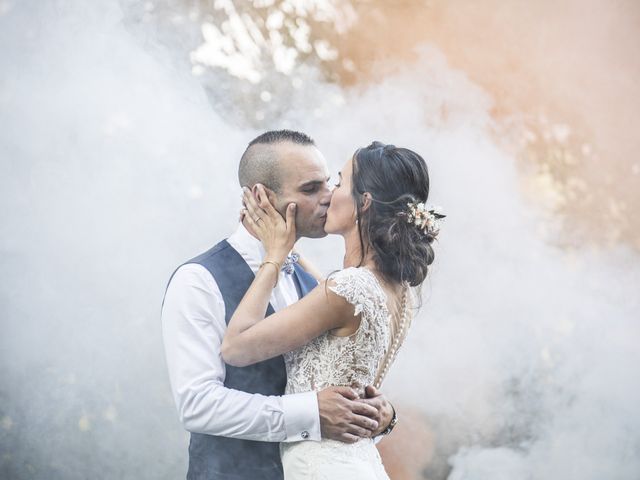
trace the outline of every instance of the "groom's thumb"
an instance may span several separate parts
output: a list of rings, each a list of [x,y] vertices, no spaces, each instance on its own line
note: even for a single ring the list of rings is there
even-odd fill
[[[382,395],[381,394],[381,392],[371,385],[367,386],[366,385],[365,392],[366,398],[371,398]]]

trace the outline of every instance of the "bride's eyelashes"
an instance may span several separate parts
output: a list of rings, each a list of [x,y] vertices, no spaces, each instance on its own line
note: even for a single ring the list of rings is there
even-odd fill
[[[341,186],[342,176],[341,172],[338,172],[338,181],[334,185],[335,188],[339,188]]]

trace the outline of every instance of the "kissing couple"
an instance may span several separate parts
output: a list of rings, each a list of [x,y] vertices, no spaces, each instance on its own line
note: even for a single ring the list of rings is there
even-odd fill
[[[162,308],[162,330],[171,387],[181,422],[190,434],[188,480],[388,479],[375,444],[391,431],[399,418],[380,388],[409,329],[418,296],[414,292],[422,283],[434,258],[433,246],[443,214],[426,207],[429,191],[429,171],[423,158],[411,150],[377,142],[357,150],[341,169],[337,185],[330,187],[327,162],[310,137],[294,130],[268,131],[251,141],[240,159],[238,178],[244,194],[240,225],[228,238],[177,268],[168,284]],[[343,268],[325,278],[293,249],[299,237],[321,238],[329,234],[343,236],[345,248]]]

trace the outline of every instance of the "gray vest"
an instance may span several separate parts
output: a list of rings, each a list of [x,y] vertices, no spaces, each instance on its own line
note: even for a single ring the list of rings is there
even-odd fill
[[[278,443],[245,440],[195,433],[191,433],[189,449],[189,467],[186,480],[283,480],[283,475]],[[227,324],[254,279],[254,274],[242,257],[225,239],[224,240],[208,251],[186,263],[197,263],[206,268],[215,279],[220,290],[225,304],[225,320]],[[237,390],[265,395],[284,395],[286,383],[286,372],[283,357],[279,356],[250,366],[240,368],[226,365],[225,387]],[[317,285],[316,280],[299,266],[295,264],[294,280],[301,297]],[[265,317],[275,312],[269,304]]]

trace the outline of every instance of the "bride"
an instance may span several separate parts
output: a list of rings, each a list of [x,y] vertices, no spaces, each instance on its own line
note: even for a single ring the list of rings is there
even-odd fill
[[[285,220],[272,206],[263,187],[258,185],[256,198],[248,189],[244,190],[245,220],[264,245],[266,256],[252,284],[231,319],[222,346],[222,356],[229,365],[245,366],[284,354],[287,372],[286,393],[320,390],[328,386],[350,386],[362,396],[367,385],[379,388],[405,338],[412,316],[411,287],[420,286],[434,258],[432,245],[439,231],[438,221],[443,215],[425,207],[429,191],[429,179],[427,165],[420,155],[410,150],[376,142],[358,150],[344,165],[332,195],[325,226],[326,232],[343,236],[345,245],[344,268],[331,275],[297,303],[264,318],[271,293],[283,263],[295,244],[295,203],[288,206]],[[280,444],[285,479],[323,478],[388,479],[373,440],[353,437],[350,444],[331,440]]]

